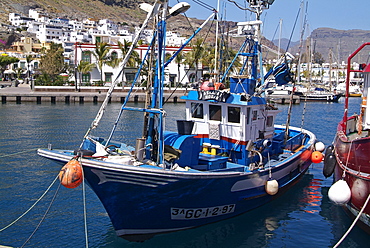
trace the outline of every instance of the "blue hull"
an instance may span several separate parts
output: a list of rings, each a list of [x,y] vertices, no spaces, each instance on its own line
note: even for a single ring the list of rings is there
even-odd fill
[[[250,169],[250,167],[229,162],[226,163],[226,168],[203,171],[191,168],[187,170],[167,169],[147,164],[136,165],[105,161],[97,158],[85,157],[81,158],[85,179],[102,203],[105,208],[118,235],[131,241],[139,241],[147,239],[157,234],[193,228],[233,217],[239,215],[269,202],[281,194],[288,188],[296,183],[300,177],[305,173],[311,163],[310,157],[315,139],[312,133],[305,131],[308,138],[303,145],[294,151],[283,153],[279,160],[272,160],[263,167]],[[37,151],[41,156],[61,162],[67,162],[75,156],[73,151],[40,149]],[[277,195],[270,195],[266,193],[266,183],[270,178],[270,172],[273,179],[278,181],[279,188]],[[298,133],[297,129],[292,129],[291,133]]]
[[[84,171],[87,182],[102,202],[109,216],[118,235],[130,240],[145,239],[155,234],[191,228],[230,218],[260,206],[270,201],[278,195],[272,196],[265,192],[265,183],[268,177],[268,171],[257,173],[242,174],[238,173],[218,175],[213,173],[169,173],[164,171],[159,173],[144,173],[140,171],[124,170],[115,170],[85,166]],[[304,162],[298,157],[288,164],[282,165],[276,175],[283,173],[284,175],[279,180],[279,185],[284,186],[279,189],[280,194],[288,187],[292,185],[308,168],[311,163],[310,159]]]

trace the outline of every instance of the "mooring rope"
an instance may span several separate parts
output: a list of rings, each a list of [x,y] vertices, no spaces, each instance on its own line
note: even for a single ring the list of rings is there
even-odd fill
[[[32,233],[28,238],[23,244],[21,247],[22,248],[23,248],[33,236],[36,232],[46,217],[46,216],[50,210],[51,207],[54,202],[55,199],[59,191],[61,183],[59,183],[58,187],[48,207],[46,211],[36,227]]]
[[[34,148],[30,149],[23,151],[10,154],[2,155],[1,154],[0,158],[5,157],[13,156],[14,155],[25,153],[30,151],[37,150],[37,148]]]
[[[367,205],[370,199],[370,194],[369,194],[363,206],[355,219],[347,231],[343,236],[337,243],[333,248],[334,248],[338,247],[341,243],[347,236],[349,233],[353,228],[356,223],[360,217],[362,213]]]
[[[83,177],[82,185],[83,203],[84,222],[85,238],[85,244],[86,248],[88,248],[89,247],[88,242],[88,237],[87,220],[86,202],[85,181],[85,178],[83,169],[82,164],[82,158],[80,155],[79,160],[80,158],[80,164],[82,172],[82,179]]]
[[[15,220],[5,227],[1,229],[0,228],[0,232],[1,232],[8,228],[14,224],[18,221],[24,216],[31,210],[32,210],[32,208],[36,206],[36,205],[47,193],[54,184],[58,178],[59,174],[49,186],[45,192],[41,195],[39,199],[37,199],[35,203],[27,210],[20,216]]]

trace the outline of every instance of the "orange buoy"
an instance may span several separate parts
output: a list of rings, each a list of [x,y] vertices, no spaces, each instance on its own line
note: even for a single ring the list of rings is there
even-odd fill
[[[82,182],[83,178],[82,171],[82,167],[80,163],[75,159],[73,159],[63,166],[59,173],[59,179],[62,185],[66,187],[67,188],[75,188],[79,186]]]
[[[322,153],[318,151],[314,151],[311,155],[311,161],[314,163],[318,163],[322,162],[323,158],[323,157]]]

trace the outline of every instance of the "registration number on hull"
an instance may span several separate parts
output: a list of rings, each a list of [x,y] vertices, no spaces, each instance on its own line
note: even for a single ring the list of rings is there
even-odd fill
[[[230,213],[233,213],[235,208],[235,204],[230,204],[228,205],[218,206],[206,208],[171,208],[171,219],[183,220],[198,219],[203,218],[214,217]]]

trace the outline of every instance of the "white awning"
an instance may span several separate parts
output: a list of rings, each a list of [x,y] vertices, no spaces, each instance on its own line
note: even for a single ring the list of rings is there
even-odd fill
[[[5,74],[13,74],[16,72],[14,70],[8,69],[9,70],[5,70],[4,73]]]

